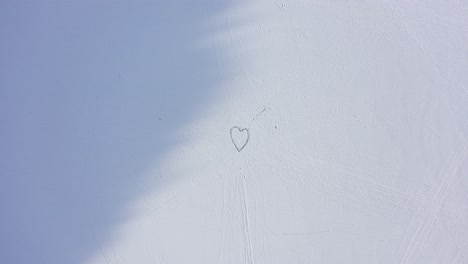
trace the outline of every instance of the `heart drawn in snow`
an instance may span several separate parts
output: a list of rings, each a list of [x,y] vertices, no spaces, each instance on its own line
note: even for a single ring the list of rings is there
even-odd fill
[[[245,147],[249,140],[250,136],[248,128],[240,128],[236,126],[235,126],[230,129],[230,133],[231,139],[234,145],[238,152],[239,152]]]

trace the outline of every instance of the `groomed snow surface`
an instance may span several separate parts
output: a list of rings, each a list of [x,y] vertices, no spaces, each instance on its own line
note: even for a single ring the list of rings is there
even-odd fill
[[[451,0],[401,1],[163,1],[102,1],[1,1],[0,6],[0,124],[0,263],[11,264],[130,264],[163,264],[386,263],[468,263],[468,2]]]

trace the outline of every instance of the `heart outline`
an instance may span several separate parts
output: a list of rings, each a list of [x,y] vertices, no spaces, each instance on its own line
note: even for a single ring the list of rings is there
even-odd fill
[[[241,128],[237,126],[235,126],[230,129],[230,134],[231,140],[233,143],[237,151],[239,152],[243,150],[249,141],[250,137],[250,133],[248,128]],[[247,133],[247,138],[244,144],[240,147],[237,145],[234,139],[233,134],[233,130],[236,129],[240,132],[246,131]]]

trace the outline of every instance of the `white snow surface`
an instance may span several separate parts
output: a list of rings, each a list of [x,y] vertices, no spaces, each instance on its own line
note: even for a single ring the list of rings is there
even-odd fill
[[[213,66],[207,70],[191,61],[179,73],[176,66],[167,71],[180,80],[192,69],[201,79],[203,74],[216,75],[206,95],[192,99],[200,101],[195,112],[169,131],[171,143],[167,148],[151,150],[162,154],[125,176],[131,179],[129,188],[137,189],[137,194],[122,200],[117,220],[109,221],[109,230],[102,236],[96,235],[93,247],[84,251],[81,263],[155,263],[159,264],[194,263],[248,264],[301,263],[468,263],[468,1],[319,1],[248,1],[231,3],[211,13],[206,13],[197,26],[203,34],[195,36],[192,47],[213,53]],[[165,100],[190,100],[198,91],[187,82],[188,90],[173,94],[158,94]],[[151,89],[171,89],[169,80],[163,85],[148,75],[140,82],[153,81]],[[203,9],[212,3],[201,1],[188,4]],[[143,134],[141,141],[159,134],[156,129]],[[182,103],[170,111],[193,111]],[[176,59],[184,61],[184,53],[173,52]],[[137,62],[125,71],[139,71]],[[54,256],[42,256],[53,264]],[[130,90],[132,81],[124,84]],[[140,67],[150,67],[157,62]]]

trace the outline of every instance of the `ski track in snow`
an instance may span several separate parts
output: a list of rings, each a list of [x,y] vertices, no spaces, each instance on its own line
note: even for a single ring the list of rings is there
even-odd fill
[[[461,143],[453,157],[448,158],[446,163],[445,163],[440,175],[440,182],[436,184],[437,187],[429,201],[430,202],[429,209],[425,216],[423,217],[424,221],[420,224],[411,237],[409,245],[405,246],[403,252],[400,263],[404,264],[409,263],[413,263],[416,261],[411,258],[416,256],[421,253],[416,253],[414,249],[424,249],[427,241],[431,232],[433,232],[433,227],[434,223],[437,219],[437,215],[441,209],[450,189],[455,174],[462,163],[468,150],[468,145],[464,142],[459,142]]]

